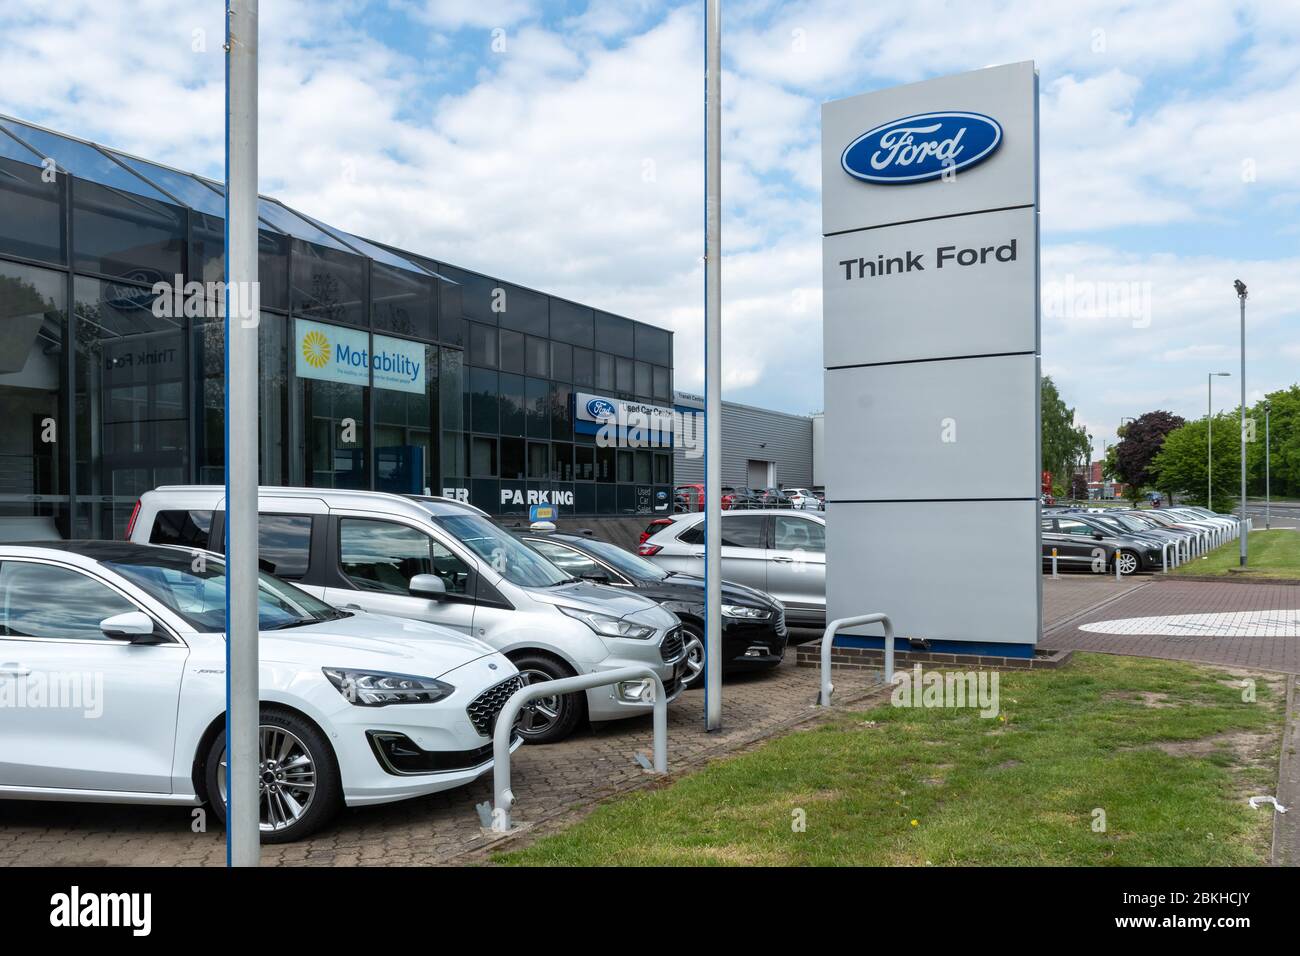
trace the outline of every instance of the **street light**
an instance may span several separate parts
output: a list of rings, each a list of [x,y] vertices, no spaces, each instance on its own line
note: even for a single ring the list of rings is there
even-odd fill
[[[1207,505],[1208,509],[1213,510],[1212,496],[1212,377],[1230,377],[1230,373],[1224,372],[1215,372],[1207,374]]]
[[[1241,457],[1240,470],[1240,495],[1241,499],[1239,539],[1240,545],[1240,567],[1246,567],[1248,560],[1248,536],[1245,525],[1247,518],[1246,421],[1246,380],[1245,323],[1247,286],[1238,278],[1233,284],[1239,300],[1240,310],[1240,352],[1241,374],[1240,427],[1240,453]]]

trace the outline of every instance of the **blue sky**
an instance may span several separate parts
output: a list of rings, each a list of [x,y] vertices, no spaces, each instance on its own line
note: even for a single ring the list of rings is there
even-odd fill
[[[1300,4],[1225,0],[1082,0],[1069,4],[727,0],[724,6],[724,376],[729,399],[803,413],[821,408],[819,105],[823,100],[987,65],[1033,58],[1041,76],[1043,275],[1045,288],[1136,289],[1151,321],[1076,306],[1044,315],[1043,364],[1102,446],[1122,417],[1161,407],[1189,416],[1203,413],[1206,371],[1237,368],[1235,277],[1251,284],[1249,399],[1300,379]],[[262,189],[338,226],[677,330],[677,387],[699,391],[702,371],[703,5],[610,0],[600,4],[498,0],[262,0]],[[0,13],[0,110],[209,175],[221,176],[223,3],[188,0],[60,0],[7,6]]]

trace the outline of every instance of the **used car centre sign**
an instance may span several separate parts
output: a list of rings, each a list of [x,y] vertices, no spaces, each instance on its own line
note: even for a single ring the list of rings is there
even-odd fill
[[[898,636],[948,643],[1009,645],[998,653],[1029,654],[1042,629],[1038,502],[1039,462],[1038,144],[1037,73],[1029,61],[897,87],[822,105],[825,414],[828,510],[827,549],[827,619],[880,611],[890,614]]]

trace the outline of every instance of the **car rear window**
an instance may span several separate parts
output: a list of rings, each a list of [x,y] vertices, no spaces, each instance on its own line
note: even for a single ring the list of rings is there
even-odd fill
[[[150,542],[156,544],[177,545],[208,550],[213,515],[213,511],[189,510],[165,510],[156,515],[150,537]]]

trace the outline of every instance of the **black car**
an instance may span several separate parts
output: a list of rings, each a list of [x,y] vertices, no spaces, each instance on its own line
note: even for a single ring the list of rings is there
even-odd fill
[[[1152,538],[1130,533],[1088,513],[1044,512],[1042,516],[1042,559],[1044,571],[1051,570],[1051,551],[1057,549],[1058,568],[1061,572],[1074,570],[1098,573],[1113,572],[1118,562],[1120,575],[1126,576],[1142,571],[1160,571],[1162,564],[1162,545]]]
[[[562,569],[579,578],[634,590],[678,615],[687,634],[689,675],[682,682],[699,685],[704,661],[705,578],[664,569],[612,544],[582,535],[530,532],[518,534],[522,541]],[[783,659],[788,637],[784,607],[770,595],[752,588],[724,581],[722,585],[722,655],[724,671],[777,666]]]

